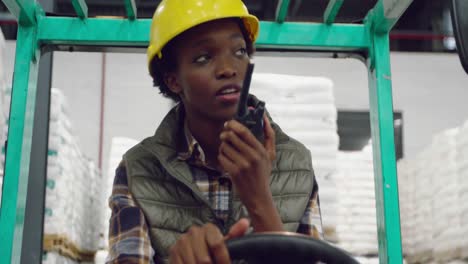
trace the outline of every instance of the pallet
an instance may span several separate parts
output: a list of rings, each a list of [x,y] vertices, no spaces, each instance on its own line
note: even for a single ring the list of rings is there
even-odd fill
[[[57,252],[62,255],[74,260],[84,262],[93,262],[95,257],[96,251],[87,251],[80,249],[69,239],[65,235],[51,234],[45,234],[43,242],[43,251],[53,251]]]

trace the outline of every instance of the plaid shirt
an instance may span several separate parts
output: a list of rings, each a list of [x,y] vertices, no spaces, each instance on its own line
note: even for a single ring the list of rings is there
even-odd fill
[[[120,164],[116,171],[116,175],[114,181],[112,194],[109,200],[109,205],[112,211],[109,229],[109,255],[106,263],[154,263],[153,257],[154,251],[151,245],[147,224],[143,212],[136,204],[128,188],[126,170],[123,164]],[[200,190],[213,207],[218,220],[227,221],[228,213],[230,206],[230,196],[232,189],[231,181],[227,175],[212,168],[205,163],[205,158],[204,153],[197,141],[192,136],[186,125],[185,127],[185,134],[187,142],[187,150],[183,152],[179,152],[179,159],[186,161],[191,165],[191,169],[194,180]],[[323,239],[321,217],[319,204],[318,191],[318,187],[315,182],[309,203],[301,220],[297,232],[308,235],[319,239]]]

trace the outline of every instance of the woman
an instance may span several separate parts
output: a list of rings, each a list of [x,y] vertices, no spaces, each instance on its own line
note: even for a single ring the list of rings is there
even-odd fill
[[[179,103],[168,113],[153,136],[146,139],[126,153],[117,171],[110,203],[113,212],[110,225],[110,250],[109,263],[169,262],[174,263],[230,263],[224,240],[241,236],[248,232],[283,231],[299,232],[321,238],[321,221],[318,200],[318,188],[314,178],[309,151],[301,144],[288,136],[265,114],[264,121],[265,140],[262,144],[245,126],[234,120],[246,70],[253,52],[253,44],[258,34],[258,19],[249,14],[241,0],[163,0],[157,9],[153,18],[148,56],[150,73],[162,94]],[[254,105],[257,99],[251,95],[248,101]]]

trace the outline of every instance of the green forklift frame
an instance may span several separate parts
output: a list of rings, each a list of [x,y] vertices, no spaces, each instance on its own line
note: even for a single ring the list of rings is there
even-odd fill
[[[30,170],[30,161],[35,158],[31,153],[33,126],[43,126],[48,124],[34,124],[39,59],[46,51],[43,47],[61,45],[82,46],[86,48],[99,47],[144,47],[148,45],[151,19],[137,19],[137,8],[134,0],[124,0],[127,18],[88,18],[88,10],[85,0],[71,0],[77,17],[47,16],[36,0],[1,0],[18,21],[18,30],[9,122],[8,145],[6,152],[5,170],[0,215],[0,264],[20,263],[23,241],[23,237]],[[365,60],[368,70],[369,92],[375,186],[380,263],[402,263],[402,254],[396,162],[394,141],[392,87],[389,50],[389,32],[413,0],[378,0],[375,5],[368,13],[362,23],[356,24],[333,23],[344,1],[345,0],[330,0],[323,16],[323,23],[295,22],[285,22],[289,7],[290,0],[279,0],[276,15],[276,21],[260,21],[260,34],[256,45],[259,50],[296,50],[356,54]]]

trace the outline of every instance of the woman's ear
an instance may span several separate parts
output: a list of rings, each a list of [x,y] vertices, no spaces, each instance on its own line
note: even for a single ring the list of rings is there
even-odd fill
[[[182,92],[182,88],[178,81],[176,74],[173,72],[169,72],[164,75],[164,81],[168,88],[174,93],[179,94]]]

